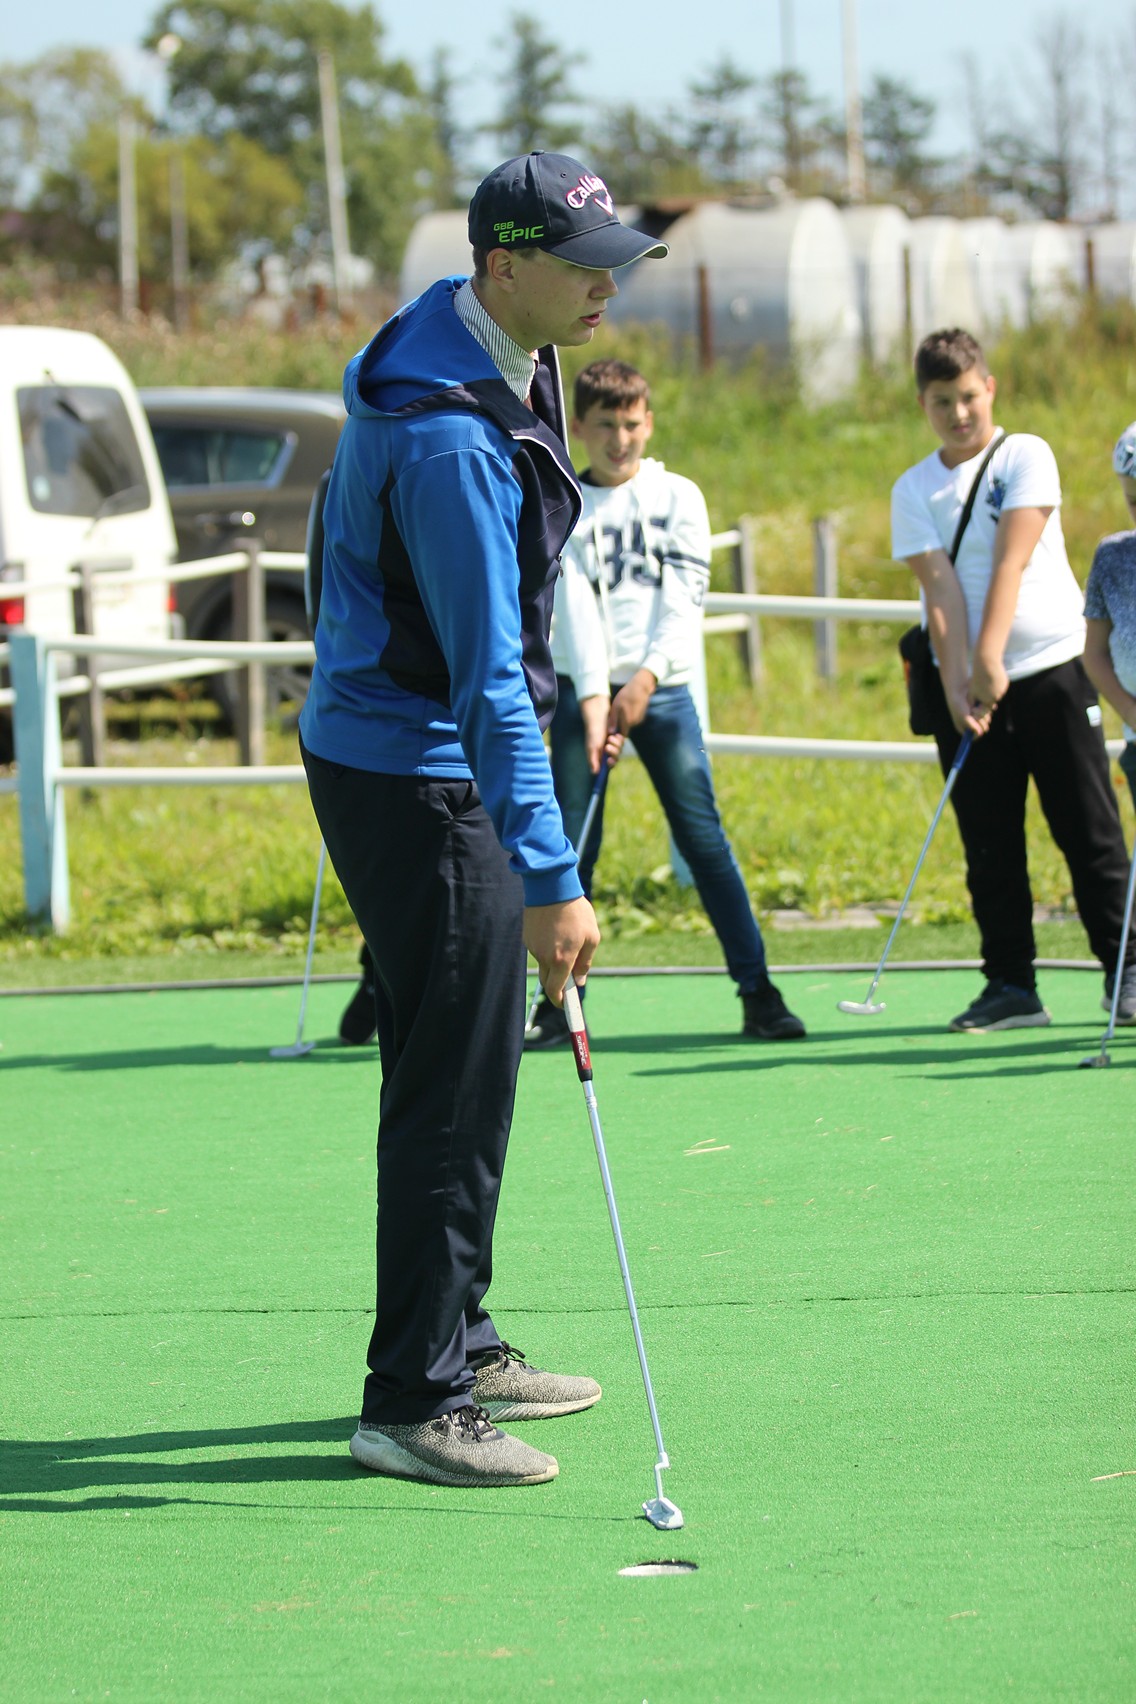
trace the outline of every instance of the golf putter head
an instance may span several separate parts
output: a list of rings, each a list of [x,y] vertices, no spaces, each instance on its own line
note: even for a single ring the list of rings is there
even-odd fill
[[[678,1507],[668,1498],[661,1496],[642,1504],[643,1512],[650,1523],[658,1530],[676,1530],[684,1527],[684,1518]]]
[[[886,1009],[886,1002],[882,1001],[876,1002],[867,1001],[859,1002],[845,1000],[838,1002],[837,1008],[840,1012],[853,1015],[877,1015]]]
[[[1107,1067],[1112,1063],[1109,1054],[1103,1048],[1098,1055],[1084,1057],[1079,1062],[1079,1068],[1098,1068]]]
[[[302,1057],[314,1049],[316,1045],[315,1040],[309,1041],[298,1041],[292,1044],[274,1047],[269,1050],[269,1056],[274,1059],[289,1059]]]

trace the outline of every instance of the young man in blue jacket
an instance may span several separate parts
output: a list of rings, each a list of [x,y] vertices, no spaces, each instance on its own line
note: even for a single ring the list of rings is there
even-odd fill
[[[493,1424],[573,1412],[600,1399],[595,1381],[539,1371],[501,1340],[483,1303],[491,1275],[492,1234],[522,1048],[527,946],[549,997],[559,1005],[568,975],[583,983],[600,936],[556,804],[542,733],[556,705],[548,633],[559,554],[580,512],[580,494],[568,454],[555,346],[589,343],[616,288],[614,269],[666,248],[620,224],[603,181],[569,156],[536,153],[505,162],[480,184],[469,207],[474,277],[443,279],[401,310],[348,366],[343,386],[348,412],[327,491],[323,580],[312,685],[300,723],[302,751],[319,826],[374,963],[382,1077],[378,1147],[377,1309],[353,1458],[378,1472],[452,1486],[530,1484],[555,1477],[558,1463]]]

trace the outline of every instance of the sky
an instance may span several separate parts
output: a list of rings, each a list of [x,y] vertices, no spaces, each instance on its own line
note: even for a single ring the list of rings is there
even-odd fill
[[[436,47],[450,47],[465,119],[477,123],[493,115],[499,104],[498,40],[507,34],[509,17],[519,11],[538,16],[548,37],[584,58],[574,77],[579,91],[603,104],[633,102],[650,110],[678,105],[690,80],[728,54],[743,69],[761,77],[783,67],[787,42],[792,63],[805,74],[812,90],[838,109],[843,105],[842,17],[854,13],[861,89],[878,73],[898,77],[938,104],[931,150],[947,158],[967,151],[970,135],[962,56],[972,55],[993,102],[1008,90],[1028,114],[1027,79],[1033,63],[1032,32],[1038,22],[1061,14],[1076,21],[1098,51],[1115,53],[1121,38],[1136,51],[1136,1],[1096,0],[949,0],[948,6],[924,0],[692,0],[647,0],[647,4],[580,8],[579,24],[568,7],[552,9],[533,0],[393,0],[372,0],[385,27],[387,51],[424,72]],[[154,102],[161,88],[161,72],[137,47],[158,7],[156,0],[53,0],[49,6],[7,6],[0,51],[4,61],[23,63],[56,46],[95,45],[115,54],[133,86]],[[480,39],[470,39],[475,22]]]

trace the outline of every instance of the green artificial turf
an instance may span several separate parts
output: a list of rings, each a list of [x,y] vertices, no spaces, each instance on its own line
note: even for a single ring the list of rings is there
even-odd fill
[[[653,1485],[654,1447],[582,1095],[565,1051],[525,1058],[498,1226],[493,1307],[499,1328],[539,1363],[595,1374],[605,1399],[589,1413],[524,1428],[562,1467],[551,1485],[480,1493],[431,1489],[365,1475],[345,1454],[359,1397],[372,1285],[375,1053],[322,1043],[303,1061],[271,1062],[266,1050],[296,1034],[296,988],[5,999],[1,1004],[0,1289],[4,1435],[0,1512],[0,1697],[15,1699],[447,1700],[455,1695],[688,1704],[710,1701],[1128,1701],[1136,1694],[1131,1401],[1134,1032],[1117,1032],[1110,1070],[1075,1069],[1100,1044],[1099,975],[1046,972],[1051,1028],[978,1038],[945,1034],[944,1024],[978,989],[974,972],[888,973],[880,1018],[840,1016],[836,1000],[864,997],[865,977],[802,971],[785,988],[811,1029],[804,1044],[745,1044],[724,977],[597,979],[588,994],[596,1089],[671,1466],[665,1487],[687,1516],[682,1532],[658,1534],[638,1514]],[[345,989],[326,983],[312,989],[306,1033],[333,1037]],[[661,1557],[695,1561],[698,1572],[667,1578],[621,1578],[622,1566]]]

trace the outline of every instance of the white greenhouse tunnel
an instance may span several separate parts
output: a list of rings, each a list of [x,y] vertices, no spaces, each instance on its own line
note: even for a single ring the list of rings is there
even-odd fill
[[[793,364],[806,397],[816,403],[848,393],[856,381],[861,359],[881,364],[938,327],[961,325],[987,337],[1046,315],[1071,311],[1074,291],[1091,283],[1103,298],[1136,300],[1136,224],[1104,224],[1087,232],[1043,220],[1011,225],[992,217],[962,220],[944,217],[910,218],[897,206],[879,205],[839,210],[825,199],[787,199],[762,209],[709,201],[690,207],[661,232],[671,249],[666,262],[643,261],[618,273],[619,292],[608,308],[611,322],[659,324],[677,344],[695,346],[704,357],[739,363],[760,347],[776,365]],[[426,214],[413,228],[401,270],[401,299],[411,299],[439,277],[469,272],[470,260],[465,211]],[[619,210],[626,223],[648,220],[649,213],[633,208]]]
[[[965,219],[961,224],[961,233],[967,255],[976,301],[978,321],[984,334],[995,333],[1005,326],[1020,328],[1029,322],[1029,299],[1021,268],[1010,247],[1005,222],[993,217]]]
[[[1049,221],[1033,221],[1006,227],[1007,246],[1026,296],[1027,318],[1031,320],[1052,315],[1069,314],[1073,307],[1073,293],[1083,283],[1083,251],[1081,239],[1068,228]]]
[[[908,332],[908,302],[907,255],[910,245],[910,222],[906,214],[892,205],[875,205],[842,209],[841,215],[855,270],[858,309],[861,317],[864,357],[873,364],[883,363],[904,350]]]

